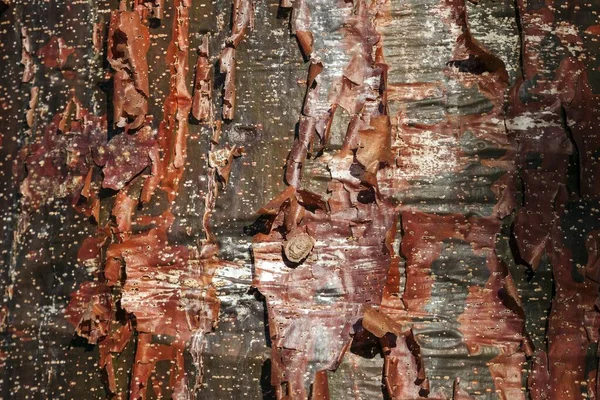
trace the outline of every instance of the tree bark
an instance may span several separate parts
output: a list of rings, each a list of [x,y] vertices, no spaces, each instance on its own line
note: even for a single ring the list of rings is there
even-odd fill
[[[2,302],[0,313],[1,398],[330,399],[581,399],[598,397],[600,194],[600,141],[597,134],[600,118],[600,3],[575,1],[357,0],[350,1],[156,0],[22,1],[0,0],[1,105],[0,233]]]

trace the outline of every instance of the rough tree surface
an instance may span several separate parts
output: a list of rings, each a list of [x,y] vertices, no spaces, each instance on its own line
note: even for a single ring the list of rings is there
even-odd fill
[[[0,399],[208,399],[572,400],[600,398],[600,1],[589,0],[0,0],[0,289]]]

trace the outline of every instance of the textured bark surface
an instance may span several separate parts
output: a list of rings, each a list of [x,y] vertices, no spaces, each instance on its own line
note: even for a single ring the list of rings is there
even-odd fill
[[[594,399],[599,396],[600,280],[600,31],[600,2],[572,0],[284,0],[271,2],[259,0],[0,0],[0,204],[1,218],[0,397],[8,399],[365,399],[507,399]]]

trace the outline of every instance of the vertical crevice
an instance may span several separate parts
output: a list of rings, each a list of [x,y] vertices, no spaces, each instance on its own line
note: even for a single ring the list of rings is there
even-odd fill
[[[524,39],[524,35],[522,23],[522,19],[519,2],[523,0],[515,0],[513,1],[515,12],[515,18],[516,24],[519,40],[519,67],[520,73],[522,78],[525,79],[524,58],[524,45],[525,47]]]
[[[581,179],[582,175],[580,155],[580,151],[576,141],[575,141],[573,133],[568,123],[568,117],[566,108],[561,105],[560,112],[560,117],[561,125],[566,135],[573,146],[573,151],[569,158],[569,162],[567,174],[567,187],[570,193],[574,193],[577,197],[581,197]]]

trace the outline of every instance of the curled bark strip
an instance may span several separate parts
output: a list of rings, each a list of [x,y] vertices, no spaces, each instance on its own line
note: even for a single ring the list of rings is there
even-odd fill
[[[33,61],[32,54],[33,49],[32,48],[31,40],[25,27],[21,27],[21,47],[22,45],[21,54],[21,63],[24,67],[21,81],[24,83],[28,83],[32,80],[35,73],[35,65]]]
[[[167,50],[166,61],[170,68],[170,91],[164,103],[164,115],[159,127],[157,140],[161,156],[151,155],[156,166],[152,171],[152,175],[146,179],[142,193],[142,202],[148,202],[159,185],[168,195],[171,202],[177,195],[180,181],[183,175],[185,162],[187,156],[188,120],[192,103],[192,98],[187,88],[187,84],[189,41],[188,33],[189,27],[189,1],[176,1],[175,6],[175,17],[173,21],[172,38]]]
[[[310,26],[310,12],[306,0],[295,0],[293,6],[292,23],[291,27],[292,33],[296,36],[303,54],[306,59],[310,58],[313,51],[313,35]]]
[[[135,209],[137,208],[138,202],[132,195],[125,190],[121,190],[116,196],[111,213],[115,220],[115,224],[112,230],[114,234],[118,236],[121,241],[127,240],[130,236],[132,232],[132,222]]]
[[[370,126],[366,129],[359,131],[359,146],[356,152],[356,158],[365,168],[367,172],[375,175],[382,165],[379,164],[391,164],[392,160],[391,148],[390,125],[389,117],[386,115],[370,117]]]
[[[244,148],[235,146],[232,148],[226,147],[209,152],[209,160],[208,158],[209,167],[214,168],[219,178],[223,183],[223,184],[227,184],[233,163],[233,159],[236,158],[241,157],[243,153]]]
[[[388,333],[397,334],[397,335],[404,331],[401,326],[396,323],[393,319],[369,306],[365,306],[365,310],[362,321],[363,327],[377,337],[380,338],[384,337]]]
[[[236,48],[243,39],[248,29],[252,30],[254,27],[254,10],[252,2],[249,0],[234,0],[233,6],[232,29],[231,34],[226,41],[226,46]]]
[[[35,86],[31,88],[30,94],[29,107],[26,114],[26,122],[28,127],[31,128],[33,127],[34,123],[39,96],[39,88]],[[28,131],[29,135],[32,132]]]
[[[232,120],[234,116],[236,91],[235,86],[235,73],[236,69],[235,52],[237,47],[245,36],[248,29],[252,30],[254,26],[254,8],[251,0],[234,0],[234,4],[232,18],[232,29],[231,34],[226,40],[226,46],[223,50],[220,57],[220,72],[225,75],[225,80],[223,92],[223,106],[222,115],[224,120]]]
[[[114,92],[113,96],[114,110],[114,120],[117,126],[129,129],[137,129],[144,123],[148,109],[148,69],[146,56],[149,46],[149,35],[148,28],[142,24],[140,16],[137,12],[123,11],[113,11],[111,15],[108,43],[108,60],[116,72],[113,78],[114,82]]]
[[[299,137],[295,140],[287,159],[285,179],[288,184],[294,187],[298,187],[301,178],[302,164],[307,157],[308,153],[312,151],[316,132],[315,128],[316,124],[316,120],[311,117],[301,116],[299,124]]]
[[[385,359],[384,364],[384,385],[390,397],[399,399],[406,398],[418,398],[427,397],[430,391],[429,382],[426,376],[422,357],[420,347],[415,339],[412,329],[410,329],[405,333],[397,337],[391,336],[384,336],[381,340],[381,344],[384,354]]]
[[[208,37],[204,36],[202,40],[202,44],[198,50],[198,57],[196,65],[194,91],[192,105],[192,114],[194,118],[200,121],[208,121],[212,114],[211,102],[212,94],[212,65],[210,64],[208,50]]]
[[[235,73],[236,69],[235,54],[235,49],[231,47],[227,47],[221,52],[220,63],[220,72],[225,75],[225,80],[223,92],[223,119],[228,120],[233,119],[235,106],[235,98],[236,94],[235,87]]]

